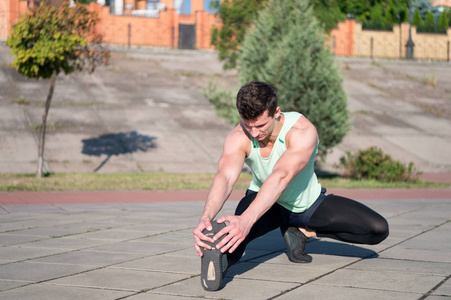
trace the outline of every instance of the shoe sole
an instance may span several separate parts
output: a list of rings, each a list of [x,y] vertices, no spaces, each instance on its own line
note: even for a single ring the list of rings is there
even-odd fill
[[[223,258],[224,254],[215,246],[227,235],[223,235],[223,236],[213,243],[208,243],[213,249],[209,250],[202,248],[203,255],[201,259],[201,283],[204,289],[208,291],[218,291],[221,287],[224,275],[223,274]],[[224,223],[218,223],[215,221],[211,222],[213,228],[212,231],[203,230],[203,233],[208,236],[212,238],[215,234],[221,230],[226,226]]]

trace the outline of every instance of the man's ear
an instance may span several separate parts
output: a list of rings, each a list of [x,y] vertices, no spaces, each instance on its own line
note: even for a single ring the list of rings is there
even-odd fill
[[[275,111],[274,118],[276,119],[280,117],[281,111],[280,107],[277,107]]]

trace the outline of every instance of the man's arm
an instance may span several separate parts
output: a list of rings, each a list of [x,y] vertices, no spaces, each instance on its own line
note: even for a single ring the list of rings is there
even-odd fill
[[[243,134],[241,128],[237,127],[228,135],[224,143],[224,148],[218,164],[218,171],[214,178],[212,186],[207,197],[206,203],[198,225],[193,231],[193,235],[198,256],[203,256],[200,247],[210,249],[210,246],[202,241],[213,242],[213,239],[206,236],[201,232],[206,228],[211,231],[211,222],[221,209],[233,190],[233,187],[237,180],[241,172],[246,153],[245,150],[246,145],[249,141]]]
[[[229,222],[230,224],[221,230],[214,238],[217,239],[226,233],[230,233],[216,246],[223,252],[228,251],[232,253],[245,238],[253,225],[277,200],[294,177],[307,165],[316,146],[318,141],[318,137],[315,127],[303,115],[286,136],[287,149],[275,165],[272,173],[263,184],[255,199],[245,212],[240,216],[225,216],[220,218],[218,222]]]

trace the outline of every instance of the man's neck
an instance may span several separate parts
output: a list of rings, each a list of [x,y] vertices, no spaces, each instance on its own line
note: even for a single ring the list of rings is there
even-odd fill
[[[280,114],[280,117],[276,119],[275,120],[274,128],[272,132],[267,139],[259,142],[264,146],[266,146],[273,145],[276,141],[278,136],[282,128],[284,123],[285,117],[283,114]]]

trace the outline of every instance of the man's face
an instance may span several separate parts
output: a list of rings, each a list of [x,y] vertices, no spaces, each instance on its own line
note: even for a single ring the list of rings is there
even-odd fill
[[[276,118],[278,118],[280,114],[280,108],[277,108],[275,115],[272,117],[268,116],[268,109],[261,115],[254,119],[250,120],[246,120],[242,119],[242,125],[250,135],[254,138],[259,141],[263,141],[268,138],[269,138],[274,128]]]

